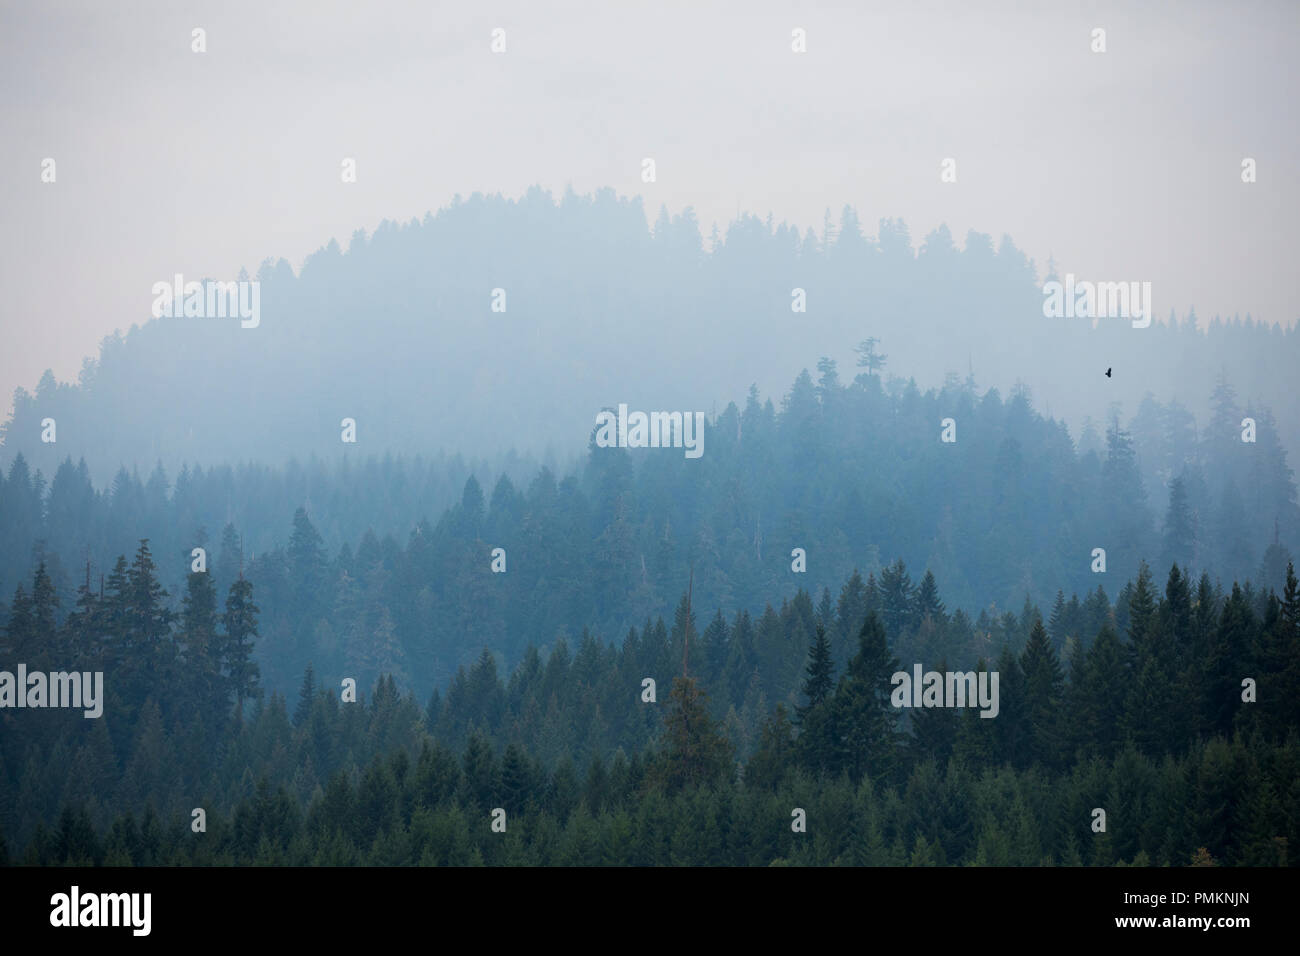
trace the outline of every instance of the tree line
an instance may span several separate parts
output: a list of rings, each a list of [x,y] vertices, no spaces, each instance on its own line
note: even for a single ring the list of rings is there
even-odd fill
[[[102,596],[86,588],[80,607],[59,624],[44,569],[6,610],[5,659],[104,669],[110,700],[100,721],[52,711],[0,711],[0,827],[11,859],[29,862],[553,862],[1186,863],[1194,856],[1229,863],[1278,863],[1299,819],[1293,785],[1300,720],[1300,587],[1289,565],[1282,594],[1235,583],[1225,595],[1203,574],[1195,586],[1173,565],[1161,593],[1145,566],[1105,608],[1099,626],[1061,599],[1046,622],[1035,607],[973,623],[945,610],[931,573],[913,587],[900,561],[882,579],[850,577],[835,604],[800,594],[755,622],[743,611],[730,623],[718,613],[700,630],[685,596],[670,628],[660,619],[614,645],[586,633],[573,654],[561,640],[544,656],[532,646],[506,679],[489,651],[422,705],[386,674],[356,703],[341,701],[338,685],[305,671],[292,714],[281,692],[260,693],[249,653],[258,625],[249,582],[238,580],[218,617],[207,574],[191,574],[180,615],[170,613],[144,542]],[[1001,712],[990,721],[973,710],[921,709],[903,715],[890,703],[891,675],[915,660],[935,669],[997,669],[1001,679]],[[797,843],[787,820],[797,806],[814,821],[839,821]],[[495,842],[485,814],[500,806],[517,836]],[[1098,841],[1086,823],[1094,806],[1121,820]],[[213,828],[200,843],[186,824],[193,807],[203,807]],[[642,697],[645,676],[670,690],[651,704]],[[714,828],[702,850],[684,838],[697,827]]]
[[[1295,483],[1267,411],[1241,407],[1226,383],[1215,389],[1211,423],[1197,432],[1184,408],[1148,401],[1129,432],[1112,421],[1104,437],[1085,433],[1076,444],[1062,424],[1035,412],[1024,389],[1007,398],[960,381],[924,394],[906,382],[887,389],[863,354],[864,371],[846,385],[831,362],[796,379],[780,410],[754,392],[706,426],[704,457],[691,462],[672,452],[591,447],[579,468],[561,478],[547,466],[489,478],[460,463],[387,460],[362,466],[184,469],[173,488],[160,467],[144,485],[124,470],[105,492],[93,489],[86,469],[65,460],[49,486],[17,459],[0,485],[0,581],[6,594],[42,560],[65,608],[74,604],[89,561],[92,587],[139,535],[152,541],[164,587],[181,591],[196,547],[204,547],[220,594],[242,574],[258,589],[266,678],[290,687],[309,662],[331,677],[347,670],[369,687],[382,671],[426,696],[488,645],[515,665],[529,644],[547,648],[561,633],[574,641],[584,629],[611,636],[669,614],[691,576],[700,605],[734,614],[837,590],[856,568],[882,581],[893,558],[930,571],[943,582],[948,605],[976,615],[1051,603],[1058,592],[1088,595],[1104,582],[1134,578],[1145,556],[1156,566],[1282,590],[1290,543],[1300,539]],[[1257,417],[1256,443],[1242,442],[1240,421],[1247,410]],[[940,421],[955,419],[957,442],[940,442]],[[1106,574],[1093,574],[1095,548],[1106,550]],[[493,573],[491,553],[503,548],[505,573]],[[793,570],[795,548],[806,553],[806,573]],[[414,520],[428,507],[438,518]]]

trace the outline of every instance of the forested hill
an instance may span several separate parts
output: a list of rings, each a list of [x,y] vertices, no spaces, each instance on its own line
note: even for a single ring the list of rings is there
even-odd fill
[[[1044,274],[1010,241],[972,232],[958,244],[942,225],[916,244],[901,220],[882,219],[873,231],[848,207],[817,234],[746,215],[706,242],[691,211],[649,223],[641,199],[549,194],[536,188],[517,200],[477,195],[408,223],[385,222],[370,236],[355,234],[345,249],[333,240],[294,271],[284,259],[260,267],[260,322],[252,329],[233,318],[151,318],[153,289],[141,287],[139,315],[119,317],[126,335],[109,337],[74,385],[46,375],[32,392],[17,390],[12,418],[0,432],[0,465],[7,467],[19,452],[49,475],[64,457],[85,458],[97,483],[107,482],[121,464],[147,471],[160,459],[173,475],[183,463],[285,462],[360,453],[494,455],[578,451],[596,409],[608,404],[713,412],[754,383],[766,394],[778,393],[812,355],[849,362],[858,341],[877,336],[894,369],[936,388],[948,373],[969,374],[1005,393],[1020,380],[1077,434],[1085,417],[1107,422],[1114,401],[1131,417],[1148,391],[1165,403],[1176,399],[1205,421],[1208,393],[1221,374],[1243,389],[1243,399],[1270,405],[1281,421],[1295,421],[1300,409],[1289,375],[1297,364],[1297,332],[1279,329],[1294,316],[1269,316],[1267,324],[1233,320],[1198,329],[1190,305],[1154,288],[1155,322],[1139,330],[1122,320],[1044,318]],[[357,422],[357,446],[339,441],[344,417]],[[57,422],[57,443],[42,443],[45,419]],[[1088,276],[1093,281],[1129,281],[1130,276]],[[807,311],[791,310],[799,289]]]
[[[257,654],[271,687],[290,687],[310,661],[330,676],[354,670],[365,684],[389,671],[425,694],[487,647],[514,663],[530,643],[546,648],[561,634],[613,640],[672,610],[691,579],[697,607],[732,617],[805,592],[815,601],[837,595],[856,570],[865,579],[902,559],[915,585],[930,571],[949,608],[996,619],[1027,601],[1049,608],[1059,592],[1085,596],[1102,586],[1112,598],[1145,558],[1151,565],[1280,591],[1288,556],[1300,538],[1295,485],[1269,413],[1257,408],[1257,441],[1241,442],[1242,409],[1226,384],[1214,390],[1214,414],[1198,436],[1182,408],[1147,402],[1130,427],[1082,436],[1079,451],[1064,426],[1035,412],[1025,389],[1008,397],[958,381],[929,392],[864,373],[847,383],[825,362],[817,379],[802,372],[777,408],[754,392],[706,424],[702,458],[690,459],[679,449],[592,448],[575,475],[536,469],[526,481],[466,475],[462,464],[386,460],[369,464],[268,469],[184,469],[172,484],[161,468],[144,485],[124,471],[107,491],[95,491],[86,469],[65,461],[48,484],[19,461],[0,484],[1,584],[9,594],[43,561],[66,615],[89,571],[93,591],[119,554],[130,555],[146,537],[173,603],[184,589],[194,547],[205,546],[218,594],[225,594],[243,566],[263,614]],[[943,419],[952,419],[954,442],[942,441]],[[445,510],[430,503],[454,497]],[[1105,549],[1102,572],[1094,549]]]

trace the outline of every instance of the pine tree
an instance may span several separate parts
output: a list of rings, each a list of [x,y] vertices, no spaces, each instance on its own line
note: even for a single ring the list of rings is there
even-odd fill
[[[898,715],[891,703],[892,675],[898,671],[898,661],[889,650],[884,628],[873,610],[868,615],[859,634],[858,649],[841,680],[831,701],[832,773],[847,772],[855,785],[867,773],[874,779],[889,777],[898,766]]]
[[[980,772],[997,761],[997,727],[998,719],[981,718],[978,708],[963,708],[959,715],[956,741],[954,747],[954,761],[959,765],[974,772]],[[986,661],[980,658],[975,669],[977,676],[989,670]],[[1004,707],[1005,703],[1000,684],[999,689],[1000,707]]]
[[[1083,683],[1072,687],[1073,715],[1081,729],[1081,739],[1076,742],[1091,752],[1108,759],[1117,754],[1121,738],[1120,725],[1122,716],[1126,675],[1124,650],[1113,629],[1108,626],[1103,628],[1087,652],[1082,668]]]
[[[1058,589],[1057,594],[1049,620],[1048,631],[1053,647],[1059,649],[1063,647],[1065,640],[1069,633],[1067,623],[1067,607],[1064,596],[1063,590]]]
[[[1203,705],[1203,725],[1206,731],[1227,736],[1231,734],[1234,719],[1241,707],[1241,677],[1251,675],[1253,668],[1248,654],[1254,625],[1254,615],[1240,586],[1234,583],[1230,597],[1225,602],[1218,626],[1212,634],[1210,647],[1202,669]]]
[[[915,619],[919,622],[929,618],[938,626],[942,627],[947,621],[946,609],[939,595],[937,584],[933,572],[928,568],[915,595]]]
[[[834,610],[829,588],[824,587],[818,604],[816,621],[826,629],[832,626]]]
[[[102,613],[98,595],[90,587],[90,567],[87,561],[85,580],[78,585],[76,604],[65,623],[65,637],[63,643],[70,658],[70,664],[78,669],[99,669],[96,663],[99,651],[99,632],[102,627]]]
[[[5,634],[7,657],[17,662],[25,663],[32,658],[35,649],[36,633],[32,604],[21,584],[16,589],[10,608]]]
[[[671,794],[687,787],[714,785],[729,780],[733,770],[731,744],[717,729],[708,709],[707,697],[691,677],[675,677],[670,694],[670,707],[664,723],[663,746],[655,773],[656,780]]]
[[[466,804],[481,809],[490,809],[498,805],[494,801],[498,799],[500,786],[499,769],[491,746],[485,735],[476,731],[470,734],[462,759],[463,784]]]
[[[1024,687],[1024,676],[1017,656],[1008,644],[1004,644],[1000,652],[995,669],[999,676],[999,697],[1000,705],[998,718],[984,721],[994,725],[995,757],[998,762],[1009,764],[1017,768],[1027,767],[1032,760],[1032,755],[1027,745],[1029,738]]]
[[[803,694],[807,699],[807,704],[797,708],[794,717],[800,729],[797,748],[798,760],[814,773],[819,773],[834,761],[835,743],[832,738],[832,692],[835,687],[835,664],[831,658],[831,647],[823,627],[819,623],[813,645],[809,650],[809,664],[806,671],[807,678],[803,684]]]
[[[299,693],[299,699],[293,717],[293,726],[301,726],[310,716],[314,704],[316,693],[315,677],[312,663],[308,662]]]
[[[56,623],[56,614],[59,601],[53,584],[43,560],[39,563],[34,577],[31,608],[34,646],[29,664],[43,664],[58,663],[58,658],[62,657],[61,650],[58,645],[58,635]]]
[[[834,665],[831,655],[830,643],[826,636],[825,629],[820,623],[816,627],[816,636],[810,648],[802,691],[808,703],[796,709],[796,721],[801,723],[809,712],[816,708],[829,698],[834,688]]]
[[[796,743],[793,726],[783,704],[778,704],[769,717],[765,719],[760,729],[758,746],[745,767],[744,779],[747,789],[774,791],[792,770],[796,755]]]
[[[882,570],[879,587],[881,603],[881,614],[885,629],[897,640],[901,634],[915,625],[915,613],[914,588],[901,557],[893,565]]]
[[[185,647],[186,673],[193,689],[205,722],[212,731],[219,728],[227,713],[230,688],[222,672],[221,641],[218,635],[218,628],[215,587],[208,572],[193,572],[188,575],[181,617],[182,639]]]
[[[1184,479],[1180,476],[1173,479],[1170,485],[1170,499],[1164,522],[1162,563],[1166,565],[1177,564],[1186,569],[1190,567],[1195,554],[1196,543],[1195,536],[1195,524]]]
[[[1097,635],[1103,628],[1114,624],[1111,605],[1102,585],[1098,585],[1096,590],[1089,593],[1082,606],[1083,623],[1084,633],[1093,636]]]
[[[1266,713],[1274,715],[1277,737],[1282,737],[1286,731],[1300,731],[1300,590],[1293,564],[1288,563],[1282,599],[1279,603],[1277,618],[1267,638],[1267,647],[1263,664],[1269,680],[1260,682],[1271,686],[1266,700],[1261,694],[1261,705],[1267,707]]]
[[[501,788],[503,804],[508,813],[518,814],[524,811],[532,797],[532,771],[525,753],[517,744],[511,743],[506,748],[501,767]]]
[[[1136,653],[1147,639],[1149,629],[1155,621],[1156,599],[1151,573],[1145,562],[1141,562],[1137,579],[1128,601],[1128,634],[1131,652]]]
[[[257,697],[259,689],[259,666],[252,659],[254,639],[259,636],[256,617],[260,610],[252,601],[253,587],[249,580],[240,576],[231,587],[227,599],[223,622],[226,634],[223,644],[222,663],[232,691],[235,695],[237,717],[242,721],[244,700]]]
[[[168,608],[168,595],[157,578],[155,565],[146,539],[141,539],[134,559],[126,571],[124,583],[113,582],[123,589],[119,596],[121,646],[119,662],[123,669],[123,697],[128,701],[139,702],[157,692],[153,689],[159,681],[172,680],[175,664],[175,647],[170,630],[177,615]]]
[[[932,759],[939,767],[946,766],[956,744],[959,726],[959,710],[947,707],[923,707],[911,711],[912,749],[916,760]],[[945,674],[948,669],[947,659],[941,659],[937,668],[938,673]]]
[[[1024,716],[1026,724],[1029,760],[1047,767],[1056,767],[1064,763],[1063,738],[1060,715],[1064,692],[1063,674],[1055,651],[1040,620],[1035,623],[1020,659],[1020,664],[1024,677]]]

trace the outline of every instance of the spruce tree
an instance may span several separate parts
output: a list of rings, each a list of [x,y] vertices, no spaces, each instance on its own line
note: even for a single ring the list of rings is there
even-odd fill
[[[1061,724],[1061,706],[1064,695],[1064,681],[1058,658],[1040,619],[1035,623],[1020,659],[1024,691],[1024,716],[1030,761],[1049,767],[1056,767],[1064,762],[1064,742]]]
[[[310,716],[316,693],[315,678],[313,666],[309,661],[305,670],[302,683],[300,687],[298,702],[293,717],[293,726],[301,726]]]
[[[222,658],[224,670],[236,699],[236,714],[242,722],[244,700],[257,696],[259,688],[259,666],[252,659],[254,640],[258,635],[257,615],[260,609],[252,602],[253,586],[249,580],[240,576],[231,587],[227,599],[223,622],[225,630]]]
[[[56,614],[59,602],[53,583],[43,560],[39,563],[34,577],[31,608],[34,646],[29,665],[42,665],[56,664],[61,667],[68,666],[68,662],[57,660],[61,657],[56,622]]]
[[[218,630],[215,586],[209,572],[190,572],[187,578],[181,618],[182,638],[185,647],[186,673],[193,689],[205,722],[212,729],[219,728],[227,713],[229,696],[227,680],[222,671],[222,650]]]
[[[797,722],[802,722],[807,714],[828,699],[834,688],[834,665],[831,655],[830,643],[826,635],[825,628],[819,623],[816,628],[816,635],[813,643],[809,650],[808,661],[805,672],[806,678],[801,688],[807,702],[796,710]]]
[[[927,569],[921,583],[917,589],[915,597],[915,618],[918,622],[923,621],[928,617],[938,626],[942,627],[947,621],[946,609],[940,597],[935,577],[932,571]]]
[[[656,780],[671,794],[688,787],[713,785],[730,779],[733,770],[731,744],[718,730],[708,709],[707,697],[691,677],[677,677],[673,679],[669,710],[664,723],[663,744],[655,774]]]
[[[6,656],[16,662],[26,663],[32,658],[35,647],[36,634],[32,603],[21,584],[16,589],[10,608],[5,634]]]
[[[1195,524],[1184,479],[1180,475],[1171,481],[1169,503],[1164,522],[1162,565],[1177,564],[1184,568],[1190,568],[1195,555]]]
[[[1064,596],[1063,590],[1058,590],[1048,624],[1048,633],[1053,646],[1058,649],[1064,646],[1065,639],[1068,635],[1067,619],[1067,607]]]
[[[858,648],[838,686],[830,705],[832,759],[831,773],[846,772],[855,784],[867,773],[874,779],[891,776],[898,766],[898,715],[891,702],[892,676],[899,668],[898,660],[890,652],[884,628],[874,610],[868,614],[859,634]]]
[[[1243,677],[1252,676],[1253,668],[1248,654],[1254,625],[1254,615],[1240,586],[1234,582],[1231,594],[1223,608],[1218,625],[1212,635],[1202,674],[1204,730],[1230,737],[1235,716],[1242,708],[1241,683]]]
[[[910,711],[912,735],[911,747],[916,761],[931,759],[940,767],[946,766],[956,743],[959,726],[959,712],[957,708],[941,707],[924,707]],[[937,667],[939,674],[945,674],[948,668],[947,659],[941,659]]]

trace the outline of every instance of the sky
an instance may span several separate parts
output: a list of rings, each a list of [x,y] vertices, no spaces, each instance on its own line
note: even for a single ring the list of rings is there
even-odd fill
[[[224,278],[281,256],[297,268],[313,250],[389,219],[409,220],[476,191],[521,195],[529,186],[642,195],[649,217],[693,206],[706,234],[745,211],[820,230],[825,212],[853,204],[870,234],[881,217],[904,217],[916,244],[942,222],[961,243],[968,229],[1011,238],[1043,268],[1048,258],[1083,279],[1151,281],[1156,313],[1239,314],[1288,325],[1300,315],[1294,278],[1298,145],[1294,44],[1300,33],[1300,5],[1292,2],[1191,3],[775,2],[296,2],[0,2],[0,416],[8,417],[15,387],[33,388],[45,369],[71,381],[105,335],[149,320],[153,284],[178,274]],[[356,159],[357,182],[341,182],[342,159]],[[1244,157],[1256,160],[1257,182],[1240,180]],[[941,182],[940,165],[955,158],[957,182]],[[206,53],[192,51],[194,28],[206,30]],[[806,53],[792,52],[794,29],[806,30]],[[55,159],[56,182],[42,182],[42,161]],[[645,157],[655,159],[656,182],[640,178]],[[1106,52],[1092,52],[1096,28],[1105,29]],[[490,49],[497,28],[505,31],[505,53]]]

